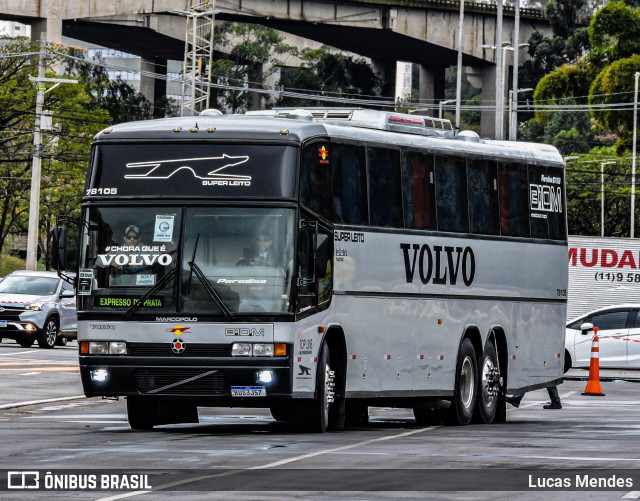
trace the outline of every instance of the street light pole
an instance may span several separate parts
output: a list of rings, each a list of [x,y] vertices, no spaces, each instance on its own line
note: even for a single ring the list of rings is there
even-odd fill
[[[630,230],[630,237],[634,239],[635,229],[635,184],[636,162],[636,151],[637,129],[637,114],[638,92],[638,83],[640,72],[634,73],[635,81],[634,89],[633,126],[632,160],[631,194],[631,207]]]
[[[502,116],[504,100],[504,94],[503,74],[504,70],[502,62],[503,58],[496,51],[496,80],[495,82],[496,90],[495,94],[496,98],[495,135],[496,139],[503,139],[503,116]],[[502,30],[503,16],[503,0],[496,0],[496,12],[497,16],[496,21],[496,32],[495,45],[497,49],[502,47],[503,34]]]
[[[462,66],[462,46],[463,38],[462,31],[463,33],[464,10],[464,4],[465,0],[460,0],[459,22],[458,29],[458,42],[457,65],[456,90],[456,99],[455,122],[455,128],[458,132],[460,129],[460,119],[461,97]],[[442,115],[441,108],[440,108],[440,119]]]
[[[443,116],[443,105],[453,103],[451,102],[456,102],[457,107],[459,105],[459,101],[457,98],[454,100],[441,100],[439,103],[439,113],[438,118],[442,118]],[[456,127],[459,128],[459,121]],[[460,110],[456,110],[457,113]]]
[[[604,237],[604,231],[605,205],[604,198],[605,194],[604,189],[604,166],[614,164],[617,162],[610,161],[608,162],[602,162],[601,165],[601,237]]]
[[[508,135],[509,140],[515,141],[516,137],[517,117],[511,115],[513,114],[517,115],[518,74],[519,60],[519,50],[515,50],[513,57],[513,70],[512,93],[509,100],[509,113],[508,122],[509,126]],[[520,24],[520,0],[514,0],[515,6],[514,29],[514,38],[513,43],[516,48],[519,48],[519,44],[520,36],[519,32]]]
[[[517,89],[516,93],[512,90],[509,90],[509,103],[508,114],[509,136],[509,140],[516,141],[517,117],[518,101],[517,94],[523,92],[533,91],[533,88],[524,88],[522,89]]]

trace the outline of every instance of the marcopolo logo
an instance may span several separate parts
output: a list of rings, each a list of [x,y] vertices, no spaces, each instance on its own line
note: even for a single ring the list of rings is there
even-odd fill
[[[438,285],[456,285],[460,277],[467,288],[473,283],[476,268],[474,251],[471,247],[433,246],[433,248],[426,244],[413,244],[403,243],[399,245],[403,253],[406,278],[407,283],[413,283],[416,277],[424,284],[432,283]]]

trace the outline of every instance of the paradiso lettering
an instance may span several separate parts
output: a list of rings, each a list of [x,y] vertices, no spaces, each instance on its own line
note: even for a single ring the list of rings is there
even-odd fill
[[[433,246],[433,250],[429,245],[401,243],[400,246],[403,252],[405,270],[407,283],[413,283],[417,268],[419,280],[424,284],[430,283],[440,285],[456,285],[460,276],[465,286],[469,287],[473,282],[475,275],[475,256],[471,247]]]

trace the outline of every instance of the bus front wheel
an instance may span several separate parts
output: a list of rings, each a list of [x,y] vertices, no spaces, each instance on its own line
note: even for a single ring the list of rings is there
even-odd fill
[[[330,415],[330,408],[334,401],[335,395],[334,389],[335,385],[335,373],[332,369],[330,355],[328,346],[324,344],[321,350],[318,362],[316,385],[316,397],[303,403],[301,401],[302,412],[298,413],[296,420],[297,425],[306,430],[313,432],[322,433],[326,432],[329,427]]]
[[[477,380],[478,374],[476,353],[470,340],[465,338],[461,343],[457,359],[456,368],[454,394],[452,402],[448,410],[447,423],[455,425],[467,425],[472,419],[475,407],[477,395]]]

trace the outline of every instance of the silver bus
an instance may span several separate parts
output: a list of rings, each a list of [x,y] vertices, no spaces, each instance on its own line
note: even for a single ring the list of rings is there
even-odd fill
[[[563,159],[555,148],[544,145],[484,140],[469,132],[456,133],[448,121],[398,113],[358,109],[279,109],[232,116],[209,110],[197,116],[121,124],[101,131],[93,142],[79,225],[79,265],[77,278],[79,359],[82,382],[86,396],[126,397],[129,424],[133,429],[150,429],[157,425],[198,421],[198,406],[268,407],[276,420],[319,432],[365,421],[369,405],[412,408],[418,423],[500,422],[506,420],[505,395],[562,383],[567,281],[567,233]],[[62,227],[57,238],[59,265],[64,265],[66,241]]]

